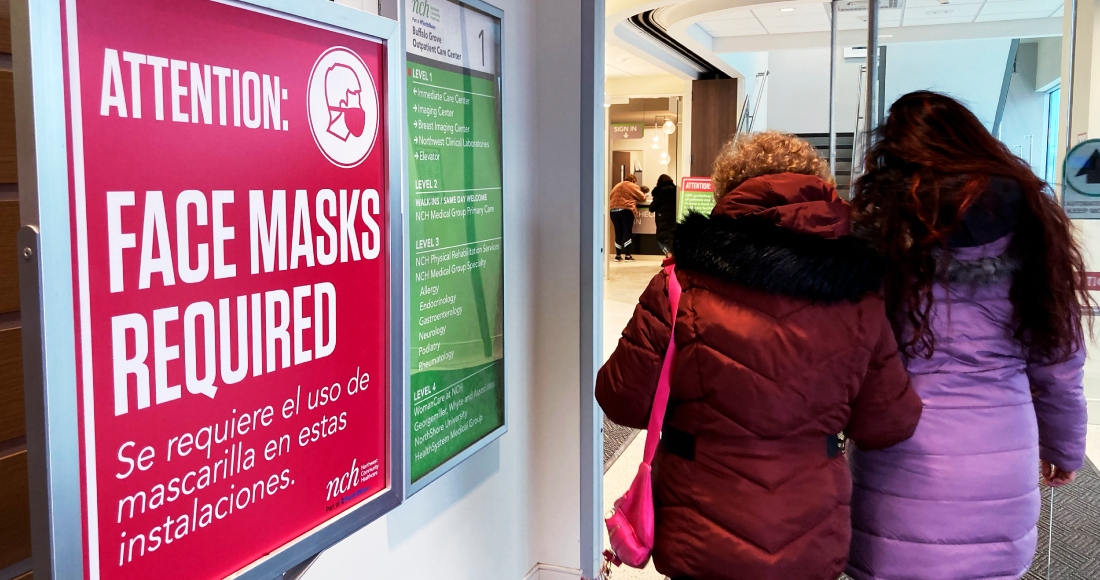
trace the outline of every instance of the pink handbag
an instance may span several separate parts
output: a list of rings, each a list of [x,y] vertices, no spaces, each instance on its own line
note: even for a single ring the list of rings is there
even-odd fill
[[[649,561],[654,542],[655,518],[651,474],[651,465],[659,442],[670,391],[670,376],[672,363],[676,350],[673,332],[662,366],[648,424],[643,458],[635,478],[626,493],[617,501],[611,515],[605,520],[612,550],[604,556],[616,565],[624,564],[636,568],[644,568]],[[674,330],[681,290],[672,264],[664,268],[668,276],[668,293]]]

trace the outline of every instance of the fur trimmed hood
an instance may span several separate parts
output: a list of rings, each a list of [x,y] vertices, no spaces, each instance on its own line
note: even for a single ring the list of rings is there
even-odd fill
[[[677,267],[712,275],[726,281],[773,294],[825,303],[860,300],[868,293],[880,290],[885,267],[883,259],[866,242],[850,236],[827,238],[777,225],[769,219],[751,215],[735,218],[719,214],[709,217],[693,212],[676,229],[674,249]]]
[[[947,283],[975,286],[989,286],[1013,279],[1022,266],[1021,261],[1017,258],[1005,254],[999,256],[983,257],[972,259],[961,259],[956,256],[951,256],[946,263],[941,266],[938,273],[940,280]]]

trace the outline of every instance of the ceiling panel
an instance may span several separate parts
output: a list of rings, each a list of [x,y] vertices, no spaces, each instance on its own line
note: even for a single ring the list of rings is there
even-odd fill
[[[904,24],[908,26],[914,26],[938,24],[948,24],[969,23],[973,21],[981,8],[981,3],[961,4],[952,3],[948,5],[942,5],[932,0],[935,6],[906,6]]]
[[[938,8],[949,8],[959,6],[972,5],[976,5],[980,6],[986,2],[986,0],[951,0],[947,3],[936,0],[906,0],[904,4],[904,9],[908,11],[915,10],[924,10]]]
[[[620,47],[612,45],[605,45],[605,75],[611,77],[651,76],[665,74],[664,70],[641,58],[636,57]]]
[[[880,28],[958,24],[978,22],[1061,17],[1065,0],[904,0],[902,8],[880,10]],[[790,34],[810,32],[827,32],[829,28],[829,2],[778,2],[749,9],[722,10],[713,20],[702,20],[697,24],[710,35],[716,37],[749,36],[771,34]],[[867,25],[867,14],[865,9],[839,12],[838,28],[842,30],[865,30]]]
[[[712,36],[739,36],[757,34],[766,34],[767,32],[760,24],[754,15],[749,10],[726,18],[710,21],[702,21],[697,24]]]
[[[990,0],[984,5],[976,21],[985,21],[1039,18],[1049,17],[1063,4],[1063,0]]]
[[[776,29],[813,26],[824,26],[827,31],[829,24],[829,17],[822,5],[818,4],[800,5],[798,8],[788,7],[789,12],[783,12],[778,9],[770,7],[753,9],[752,12],[760,21],[769,32],[776,32]]]
[[[1005,13],[989,13],[983,10],[981,14],[976,18],[975,22],[986,22],[1003,21],[1025,19],[1036,19],[1050,17],[1051,11],[1036,11]]]
[[[863,29],[867,29],[867,15],[866,11],[841,11],[838,16],[838,29],[844,30]],[[896,27],[901,25],[902,13],[902,9],[890,9],[880,11],[880,28]]]

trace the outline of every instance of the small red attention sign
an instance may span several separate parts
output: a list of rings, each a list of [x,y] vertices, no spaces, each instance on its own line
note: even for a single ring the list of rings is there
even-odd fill
[[[710,177],[684,177],[682,180],[682,187],[683,191],[694,192],[713,192],[712,183]]]
[[[200,0],[62,0],[69,148],[71,213],[86,578],[211,578],[229,575],[388,487],[388,229],[383,47],[380,43],[236,5]]]

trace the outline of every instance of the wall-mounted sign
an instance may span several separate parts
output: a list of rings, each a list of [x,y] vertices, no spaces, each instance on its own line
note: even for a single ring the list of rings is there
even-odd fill
[[[709,215],[715,204],[713,189],[710,177],[683,177],[680,194],[678,199],[677,220],[681,222],[688,213],[697,212]]]
[[[1070,151],[1065,160],[1063,178],[1064,189],[1063,206],[1068,216],[1073,219],[1100,219],[1100,138],[1081,142]]]
[[[400,491],[400,434],[391,433],[401,380],[391,381],[391,339],[400,344],[401,326],[392,327],[391,292],[391,234],[400,240],[401,224],[390,222],[395,150],[388,149],[395,113],[386,90],[401,65],[384,46],[397,24],[342,7],[301,2],[265,2],[266,8],[199,0],[67,0],[61,2],[62,72],[30,78],[36,94],[61,93],[65,81],[69,190],[52,191],[43,179],[51,171],[65,172],[66,160],[36,158],[39,195],[71,209],[71,271],[40,273],[41,284],[74,284],[75,304],[76,396],[84,578],[216,578],[243,571],[268,579],[338,539],[340,525],[360,526],[397,502]],[[28,113],[41,120],[55,114],[36,102]],[[76,570],[54,570],[53,576],[72,577]],[[307,539],[311,546],[294,551],[295,542]],[[320,25],[329,20],[356,31]],[[43,227],[42,237],[62,235]]]
[[[643,139],[645,126],[641,123],[612,123],[610,126],[610,139]]]
[[[406,3],[407,63],[407,110],[409,138],[409,206],[410,382],[408,406],[408,475],[413,493],[505,431],[505,408],[503,310],[503,189],[501,131],[500,12],[484,4],[461,4],[443,0],[417,0]]]

